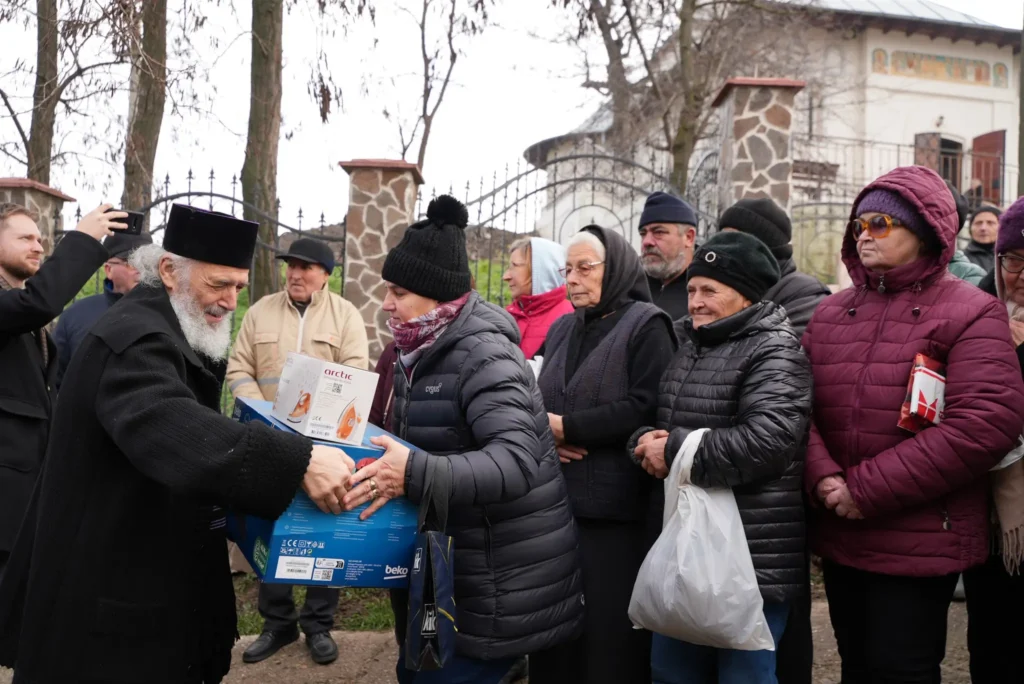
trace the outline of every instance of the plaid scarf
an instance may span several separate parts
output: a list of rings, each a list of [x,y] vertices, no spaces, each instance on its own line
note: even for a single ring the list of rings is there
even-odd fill
[[[47,342],[47,334],[44,328],[33,333],[40,348],[44,370],[48,367],[49,359],[49,354]],[[15,288],[0,274],[0,291],[14,290]]]
[[[387,324],[394,338],[396,347],[407,367],[416,361],[423,352],[434,344],[448,326],[457,318],[468,301],[471,293],[467,293],[458,299],[440,304],[434,309],[420,316],[405,322],[393,323],[390,319]]]

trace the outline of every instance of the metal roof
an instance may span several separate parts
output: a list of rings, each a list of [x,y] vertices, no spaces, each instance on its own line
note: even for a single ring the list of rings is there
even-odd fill
[[[839,12],[878,16],[950,24],[980,28],[1003,28],[996,25],[958,11],[943,6],[929,0],[817,0],[810,3],[811,7]]]

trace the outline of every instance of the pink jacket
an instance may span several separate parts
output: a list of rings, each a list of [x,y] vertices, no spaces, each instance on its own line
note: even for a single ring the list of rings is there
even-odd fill
[[[1024,387],[1003,304],[945,270],[954,253],[958,218],[953,200],[941,177],[923,166],[896,169],[867,187],[893,190],[914,205],[938,236],[944,249],[938,258],[926,257],[881,275],[867,272],[859,261],[852,236],[847,232],[841,253],[855,286],[826,298],[814,313],[803,339],[814,373],[814,411],[805,471],[805,485],[815,503],[814,487],[823,477],[842,473],[865,520],[845,520],[817,505],[812,513],[809,532],[811,548],[826,559],[862,570],[902,576],[935,576],[955,573],[985,561],[989,554],[988,471],[1015,445],[1024,423]],[[919,351],[947,364],[946,406],[943,421],[914,435],[897,427],[914,357]]]
[[[519,327],[521,335],[520,347],[527,359],[533,358],[544,342],[549,328],[558,318],[574,312],[573,306],[567,299],[567,290],[564,285],[538,295],[524,295],[507,307],[507,311],[514,317]]]

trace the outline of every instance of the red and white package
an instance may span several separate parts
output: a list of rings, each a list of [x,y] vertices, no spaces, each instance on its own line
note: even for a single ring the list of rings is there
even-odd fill
[[[898,427],[913,433],[919,432],[926,427],[939,424],[943,416],[945,404],[945,365],[919,352],[916,356],[908,383],[907,395],[902,407]]]

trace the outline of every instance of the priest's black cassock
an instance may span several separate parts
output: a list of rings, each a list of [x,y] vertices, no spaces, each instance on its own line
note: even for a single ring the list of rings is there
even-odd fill
[[[223,529],[217,521],[223,507],[274,519],[284,511],[301,484],[313,444],[303,437],[231,420],[218,412],[224,366],[197,355],[187,343],[165,288],[139,285],[104,315],[75,354],[61,387],[44,468],[0,586],[0,664],[14,667],[16,684],[48,684],[60,682],[219,682],[230,666],[230,650],[237,636],[235,606]],[[183,206],[173,206],[163,245],[171,253],[211,263],[248,268],[256,240],[255,224]]]

